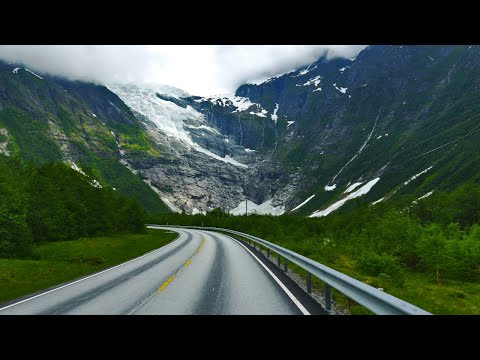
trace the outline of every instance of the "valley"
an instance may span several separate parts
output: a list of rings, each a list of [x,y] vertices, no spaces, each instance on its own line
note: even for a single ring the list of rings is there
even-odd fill
[[[0,60],[0,257],[5,270],[15,260],[19,268],[3,278],[9,293],[2,301],[42,289],[28,282],[17,292],[14,278],[49,263],[57,269],[50,280],[40,281],[45,287],[120,263],[174,240],[174,236],[146,232],[144,223],[223,227],[259,236],[401,298],[436,314],[478,314],[480,184],[480,45],[372,45],[364,48],[354,57],[322,55],[311,62],[271,76],[243,82],[230,93],[200,96],[170,85],[150,85],[132,82],[76,80],[36,69],[25,64]],[[259,276],[262,271],[231,238],[199,231],[188,233],[178,229],[180,255],[170,259],[176,269],[188,265],[208,237],[208,248],[204,263],[198,265],[206,284],[220,284],[222,251],[233,251]],[[47,243],[59,242],[74,248],[77,240],[88,248],[101,243],[102,262],[84,265],[82,255],[65,261],[56,257],[64,249]],[[345,306],[350,313],[366,313],[363,308],[335,293],[334,300]],[[113,238],[128,247],[122,255],[108,254]],[[268,295],[291,310],[288,295]],[[171,281],[170,267],[159,266],[164,281]],[[171,253],[161,249],[152,264]],[[238,292],[243,280],[238,276],[238,284],[225,292]],[[55,249],[44,257],[37,254],[42,248]],[[223,294],[221,298],[233,304],[236,297]],[[315,280],[314,287],[326,291],[322,282]],[[292,267],[298,276],[305,276],[303,269]],[[200,309],[221,309],[212,303]],[[134,241],[147,241],[135,249]],[[186,313],[194,305],[185,302]],[[250,283],[254,292],[262,288]],[[268,286],[276,286],[269,277]]]

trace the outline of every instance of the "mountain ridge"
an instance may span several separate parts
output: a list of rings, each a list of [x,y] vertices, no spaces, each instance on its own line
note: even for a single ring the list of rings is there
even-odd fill
[[[204,212],[219,207],[228,211],[238,208],[246,199],[278,215],[285,212],[305,216],[323,216],[331,211],[346,211],[357,202],[377,203],[398,195],[411,194],[416,199],[438,190],[449,189],[468,180],[479,181],[478,146],[472,141],[477,131],[478,101],[480,48],[476,46],[450,45],[379,45],[366,47],[355,59],[327,59],[323,56],[313,63],[255,84],[241,85],[232,96],[198,97],[170,87],[145,89],[133,86],[98,86],[39,75],[56,86],[54,99],[63,106],[69,105],[69,116],[60,121],[63,133],[71,122],[72,112],[77,116],[73,122],[85,123],[80,137],[78,125],[72,134],[77,138],[73,152],[82,159],[85,148],[94,146],[96,152],[113,163],[118,163],[151,190],[149,194],[166,203],[171,211]],[[6,105],[39,116],[42,101],[30,96],[40,78],[28,73],[30,83],[16,84],[23,90],[11,104],[0,91],[0,115]],[[52,99],[46,97],[45,106],[59,118],[59,104],[54,111]],[[52,152],[53,159],[65,158],[65,151]],[[13,65],[3,65],[4,78]],[[7,147],[13,152],[16,142],[14,138]],[[73,99],[58,95],[64,89]],[[45,135],[47,149],[53,136]],[[11,124],[2,128],[10,134]],[[347,191],[353,184],[358,184],[355,189]]]

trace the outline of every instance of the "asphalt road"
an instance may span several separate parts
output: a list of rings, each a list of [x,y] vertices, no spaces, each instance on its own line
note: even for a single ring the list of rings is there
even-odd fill
[[[167,228],[180,234],[177,240],[161,248],[122,264],[15,302],[0,308],[0,315],[9,314],[146,314],[150,315],[165,314],[259,314],[296,315],[321,313],[320,307],[315,304],[289,279],[260,255],[239,242],[225,235],[207,231]]]

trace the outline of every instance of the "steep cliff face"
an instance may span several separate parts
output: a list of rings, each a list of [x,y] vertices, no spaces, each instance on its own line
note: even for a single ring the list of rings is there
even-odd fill
[[[211,210],[216,207],[220,207],[227,211],[231,210],[247,198],[259,204],[269,201],[279,190],[279,184],[288,182],[281,168],[281,164],[269,160],[267,156],[248,147],[247,143],[256,143],[249,137],[262,136],[259,132],[265,126],[251,115],[240,118],[240,114],[222,113],[208,100],[176,95],[171,89],[146,90],[133,86],[110,86],[110,90],[116,93],[137,115],[151,138],[163,149],[162,156],[135,161],[131,163],[174,211],[183,210],[194,213]],[[202,111],[202,105],[205,101],[209,103],[209,108]],[[231,128],[230,120],[235,123]]]
[[[114,85],[102,86],[65,80],[31,73],[19,65],[0,63],[0,152],[11,154],[19,153],[27,160],[35,162],[62,160],[77,164],[97,178],[101,183],[138,197],[150,211],[165,211],[165,202],[171,210],[197,213],[219,207],[239,214],[246,199],[251,201],[250,208],[262,213],[280,214],[286,212],[311,216],[325,216],[334,211],[344,211],[357,202],[388,201],[393,195],[412,194],[416,199],[439,190],[451,189],[468,180],[480,181],[479,103],[480,71],[480,46],[400,46],[369,46],[354,59],[320,59],[312,64],[261,82],[242,85],[235,94],[202,98],[168,86],[151,89]]]

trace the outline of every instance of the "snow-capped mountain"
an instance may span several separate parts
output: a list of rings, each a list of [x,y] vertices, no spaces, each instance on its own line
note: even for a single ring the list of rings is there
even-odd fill
[[[258,194],[271,193],[268,189],[269,181],[258,183],[255,178],[267,178],[263,173],[266,165],[258,166],[259,160],[255,152],[219,130],[212,120],[214,112],[200,112],[206,103],[213,109],[213,103],[228,109],[233,113],[243,112],[258,106],[245,99],[234,97],[212,97],[205,99],[195,99],[180,90],[170,87],[163,87],[152,89],[143,89],[133,85],[123,86],[108,85],[108,88],[120,98],[136,115],[143,124],[150,138],[163,149],[162,153],[174,161],[174,166],[166,166],[163,158],[153,159],[139,163],[132,161],[132,166],[145,178],[147,183],[173,211],[185,210],[192,213],[206,212],[216,207],[222,207],[227,211],[234,208],[246,198],[245,192],[251,192],[251,198],[266,203]],[[195,110],[192,105],[197,107],[200,111]],[[244,190],[248,183],[249,190]]]
[[[289,188],[286,202],[274,204],[290,211],[311,216],[325,216],[334,211],[347,208],[356,201],[367,201],[375,204],[403,194],[410,194],[419,199],[433,191],[451,189],[467,179],[474,179],[478,169],[478,142],[473,141],[479,123],[475,119],[477,107],[475,101],[480,84],[478,75],[480,59],[478,46],[400,46],[369,46],[354,59],[321,59],[305,67],[274,77],[262,82],[245,84],[236,91],[235,97],[252,106],[236,111],[245,114],[262,113],[265,117],[264,126],[269,127],[274,123],[269,135],[274,145],[256,154],[266,154],[269,150],[276,162],[281,163],[283,171],[289,175],[296,175],[296,180],[281,184],[280,189]],[[231,107],[226,99],[208,99],[217,126],[239,140],[240,128],[226,128],[226,124],[234,124]],[[263,132],[261,142],[257,139],[247,145],[253,149],[265,144]],[[468,161],[469,167],[459,165]]]
[[[478,181],[480,171],[477,112],[480,83],[480,48],[476,46],[369,46],[354,59],[320,59],[312,64],[266,80],[240,86],[234,94],[200,97],[166,85],[145,89],[132,85],[112,85],[102,86],[65,80],[31,72],[18,65],[0,63],[0,152],[9,155],[19,152],[27,161],[38,162],[61,160],[77,164],[82,171],[88,171],[101,183],[138,198],[151,213],[167,209],[197,213],[220,207],[235,214],[243,214],[246,199],[249,211],[279,215],[288,212],[315,217],[347,209],[357,202],[378,203],[400,195],[411,194],[414,201],[419,201],[433,192],[452,188],[467,180]]]

